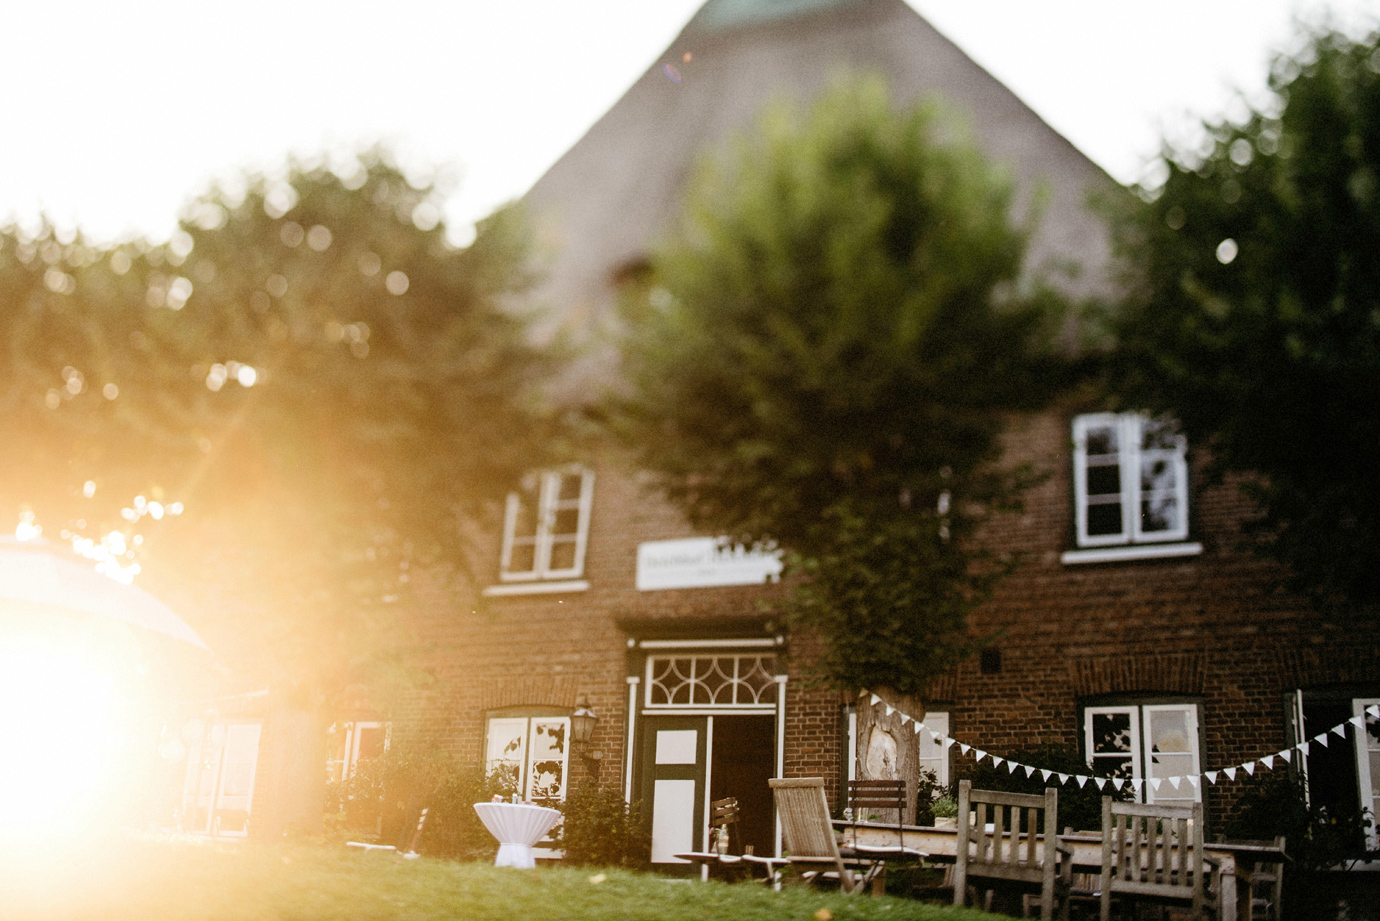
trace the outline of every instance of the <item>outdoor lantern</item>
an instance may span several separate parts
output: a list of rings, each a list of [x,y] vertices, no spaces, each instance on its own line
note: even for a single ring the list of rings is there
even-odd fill
[[[571,716],[571,728],[573,741],[582,745],[588,744],[592,737],[594,729],[599,719],[598,715],[590,708],[587,700],[578,706]]]

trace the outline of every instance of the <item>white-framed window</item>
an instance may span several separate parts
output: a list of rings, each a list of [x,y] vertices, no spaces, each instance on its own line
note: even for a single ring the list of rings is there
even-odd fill
[[[578,579],[583,575],[594,483],[594,472],[578,465],[561,469],[534,473],[525,478],[521,488],[509,494],[506,506],[500,572],[500,580],[505,583],[515,583]]]
[[[388,749],[391,727],[390,723],[374,721],[355,721],[338,724],[333,730],[334,755],[328,763],[328,780],[339,782],[349,778],[360,765],[376,759]]]
[[[570,717],[566,715],[503,715],[490,715],[486,724],[485,769],[487,775],[498,773],[526,800],[565,800],[569,762],[569,743]]]
[[[1087,706],[1084,711],[1084,736],[1086,757],[1095,775],[1141,781],[1138,800],[1149,803],[1186,804],[1200,801],[1200,784],[1189,783],[1187,777],[1199,775],[1201,768],[1198,705],[1190,703]],[[1168,778],[1178,778],[1177,787]]]
[[[1372,817],[1380,816],[1380,719],[1367,710],[1380,704],[1380,698],[1357,698],[1352,701],[1354,717],[1362,720],[1362,731],[1356,733],[1356,752],[1361,808],[1369,810]],[[1380,831],[1373,821],[1366,831],[1368,848],[1375,849],[1380,846]]]
[[[1185,439],[1172,420],[1135,413],[1078,415],[1073,421],[1075,498],[1077,542],[1080,549],[1184,541],[1188,535],[1188,476]]]

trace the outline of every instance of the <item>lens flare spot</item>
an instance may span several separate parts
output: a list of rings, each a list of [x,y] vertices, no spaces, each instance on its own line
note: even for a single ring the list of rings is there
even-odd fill
[[[1216,249],[1216,257],[1219,262],[1224,265],[1231,264],[1235,259],[1240,251],[1237,242],[1231,238],[1226,238],[1219,243]]]
[[[395,270],[389,273],[386,278],[385,285],[388,291],[395,296],[400,296],[408,290],[410,285],[410,281],[408,277],[404,272]]]
[[[679,84],[682,82],[682,75],[678,68],[673,64],[668,62],[662,68],[664,75],[674,83]]]

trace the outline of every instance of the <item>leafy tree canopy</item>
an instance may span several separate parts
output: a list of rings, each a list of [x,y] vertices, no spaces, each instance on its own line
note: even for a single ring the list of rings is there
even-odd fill
[[[319,164],[294,163],[279,176],[252,175],[193,200],[174,239],[160,246],[137,241],[102,248],[52,230],[0,232],[1,397],[8,435],[0,447],[0,489],[12,510],[26,509],[50,538],[67,537],[118,566],[144,565],[147,584],[186,614],[221,654],[264,679],[283,677],[324,689],[375,678],[387,651],[398,649],[396,605],[405,604],[414,563],[461,558],[460,516],[480,512],[538,457],[543,426],[530,398],[547,360],[524,343],[524,322],[502,306],[505,296],[522,287],[522,233],[512,213],[501,211],[482,224],[472,245],[460,249],[446,242],[435,186],[410,180],[376,150],[336,173]]]
[[[1017,497],[1021,477],[997,468],[1003,413],[1037,404],[1051,387],[1051,297],[1026,291],[1021,274],[1027,231],[1010,223],[1011,185],[928,107],[895,112],[880,81],[858,81],[834,87],[806,116],[778,107],[724,159],[706,164],[690,191],[685,219],[676,240],[655,255],[644,286],[630,293],[624,347],[627,388],[614,413],[640,461],[699,526],[753,539],[776,539],[808,561],[809,587],[798,610],[836,642],[828,672],[839,683],[886,682],[905,691],[948,666],[964,631],[964,616],[988,582],[972,565],[971,530],[985,510]],[[938,653],[913,659],[903,654],[923,647]]]
[[[1277,59],[1269,81],[1273,96],[1242,123],[1208,123],[1199,149],[1165,151],[1166,182],[1121,219],[1120,242],[1130,268],[1129,298],[1114,325],[1120,345],[1115,386],[1138,403],[1175,413],[1194,443],[1209,445],[1217,469],[1257,474],[1250,487],[1264,510],[1260,525],[1271,552],[1291,566],[1298,585],[1322,599],[1360,603],[1380,601],[1380,483],[1373,458],[1380,441],[1380,199],[1380,32],[1358,42],[1334,31],[1313,32],[1300,53]]]

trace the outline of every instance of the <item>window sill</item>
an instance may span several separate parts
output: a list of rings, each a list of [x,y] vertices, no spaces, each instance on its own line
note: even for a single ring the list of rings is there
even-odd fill
[[[578,592],[587,591],[590,586],[587,580],[564,580],[560,581],[512,583],[493,585],[486,588],[480,593],[486,597],[493,597]]]
[[[1070,565],[1116,562],[1194,556],[1201,554],[1203,550],[1202,544],[1198,542],[1178,542],[1174,543],[1127,545],[1066,551],[1060,556],[1061,564]]]

